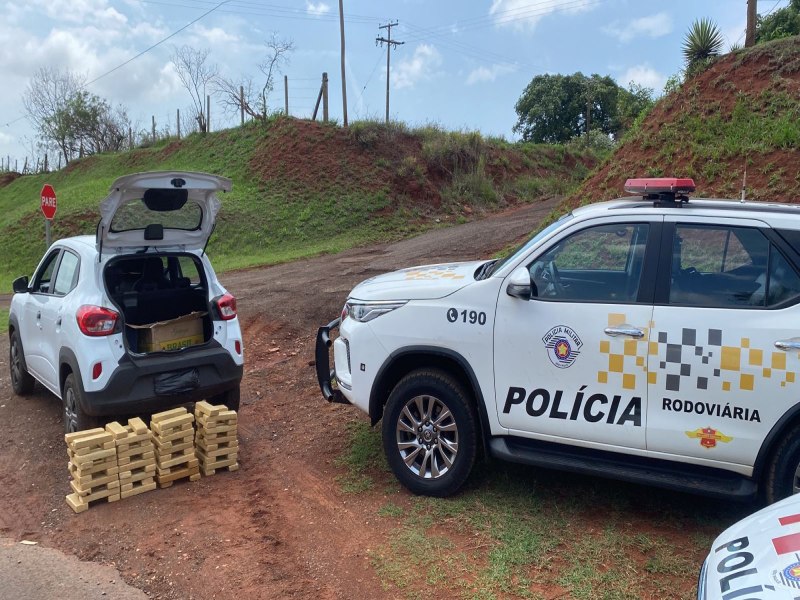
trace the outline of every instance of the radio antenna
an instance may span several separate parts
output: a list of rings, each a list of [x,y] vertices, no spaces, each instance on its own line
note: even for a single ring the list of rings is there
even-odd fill
[[[741,191],[741,197],[740,201],[741,203],[745,203],[746,197],[746,184],[747,166],[746,161],[744,167],[743,181]]]

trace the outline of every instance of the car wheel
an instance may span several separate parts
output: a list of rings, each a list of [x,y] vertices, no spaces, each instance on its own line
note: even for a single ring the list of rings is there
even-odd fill
[[[766,500],[770,504],[794,494],[800,492],[800,425],[791,430],[775,452],[766,475],[764,493]]]
[[[230,410],[239,411],[240,405],[240,387],[239,385],[221,394],[212,397],[209,402],[214,405],[223,404]]]
[[[396,386],[390,395],[384,411],[382,430],[384,448],[389,465],[401,484],[416,494],[443,497],[453,494],[463,485],[470,473],[476,457],[477,447],[477,430],[474,409],[461,385],[447,373],[434,370],[419,370],[406,375]]]
[[[9,357],[10,376],[13,390],[17,395],[22,396],[30,394],[34,388],[35,380],[28,372],[25,364],[22,344],[18,332],[14,331],[10,336]]]
[[[86,414],[81,407],[82,391],[77,382],[74,374],[69,374],[66,379],[62,391],[62,397],[65,434],[95,428],[100,424],[99,419]]]

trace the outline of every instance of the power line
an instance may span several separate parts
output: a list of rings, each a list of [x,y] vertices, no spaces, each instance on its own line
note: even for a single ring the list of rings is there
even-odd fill
[[[139,53],[127,60],[102,74],[88,82],[84,83],[79,89],[83,89],[116,71],[137,59],[151,50],[159,46],[179,33],[196,23],[209,14],[213,12],[231,0],[223,0],[216,5],[185,25]],[[25,114],[16,119],[6,123],[5,126],[7,127],[26,118]]]
[[[439,35],[447,33],[453,29],[460,31],[479,29],[496,25],[504,25],[528,18],[561,12],[566,12],[582,8],[592,8],[609,0],[570,0],[554,5],[548,0],[543,1],[531,3],[523,6],[496,12],[492,14],[464,19],[451,24],[427,28],[421,28],[429,35]]]
[[[136,55],[99,76],[83,85],[84,88],[92,84],[123,67],[140,57],[151,50],[159,46],[179,33],[183,31],[206,16],[225,4],[231,0],[222,0],[222,1],[195,19],[191,21],[184,26],[142,51]]]
[[[230,14],[266,16],[283,19],[319,21],[334,21],[339,19],[338,15],[329,12],[313,14],[306,9],[299,9],[281,6],[238,1],[234,0],[219,12]],[[144,3],[182,8],[197,8],[201,6],[207,6],[214,3],[207,0],[179,0],[175,1],[159,0],[140,0]],[[366,24],[380,23],[379,17],[351,14],[344,14],[348,21]]]

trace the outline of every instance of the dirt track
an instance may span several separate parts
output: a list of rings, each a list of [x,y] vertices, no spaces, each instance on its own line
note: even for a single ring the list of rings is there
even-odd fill
[[[354,408],[323,403],[311,362],[316,328],[337,316],[348,291],[355,283],[377,273],[419,263],[484,257],[531,231],[556,203],[552,200],[461,226],[435,231],[402,242],[352,250],[336,255],[223,275],[223,283],[237,296],[245,340],[246,363],[240,423],[241,470],[178,485],[111,504],[101,504],[75,516],[63,500],[69,490],[59,402],[39,387],[32,397],[18,398],[11,392],[7,365],[8,343],[4,336],[0,345],[0,537],[34,540],[87,559],[117,566],[125,580],[157,598],[387,598],[366,556],[369,549],[385,542],[386,534],[374,515],[385,500],[380,492],[344,495],[334,477],[342,470],[333,461],[341,452],[347,421],[364,419]]]

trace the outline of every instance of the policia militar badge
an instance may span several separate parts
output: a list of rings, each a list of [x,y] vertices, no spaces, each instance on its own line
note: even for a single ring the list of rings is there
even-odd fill
[[[543,336],[542,341],[544,342],[548,357],[553,365],[559,368],[568,368],[574,363],[580,353],[583,343],[577,333],[571,328],[565,325],[559,325],[552,328]]]

